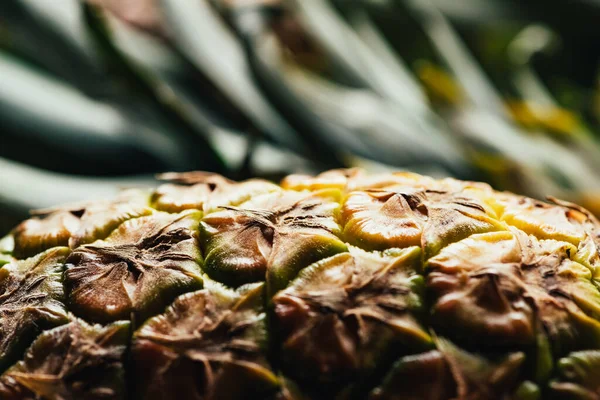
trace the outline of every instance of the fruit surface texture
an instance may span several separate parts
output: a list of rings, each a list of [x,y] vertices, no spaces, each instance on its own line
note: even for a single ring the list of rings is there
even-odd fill
[[[574,204],[552,198],[545,202],[495,190],[483,183],[431,178],[406,172],[371,174],[355,169],[327,171],[317,176],[291,175],[278,184],[257,179],[238,183],[204,171],[161,175],[166,182],[154,190],[126,190],[118,198],[37,211],[0,242],[0,400],[143,399],[180,400],[255,399],[483,400],[600,399],[600,223],[590,212]]]

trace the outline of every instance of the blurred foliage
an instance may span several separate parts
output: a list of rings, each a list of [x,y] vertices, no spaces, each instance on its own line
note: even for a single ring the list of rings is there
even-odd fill
[[[61,202],[109,196],[120,187],[152,184],[154,172],[203,169],[239,179],[259,176],[276,179],[290,172],[313,173],[326,168],[360,166],[374,170],[405,169],[432,175],[487,180],[497,187],[541,198],[550,195],[581,203],[600,214],[600,87],[598,78],[600,2],[593,0],[205,0],[182,2],[174,0],[53,0],[51,8],[46,0],[7,0],[0,5],[0,231],[26,215],[28,209],[46,207]]]

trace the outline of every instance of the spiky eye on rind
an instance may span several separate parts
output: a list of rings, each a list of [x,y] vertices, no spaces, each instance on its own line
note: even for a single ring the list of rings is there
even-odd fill
[[[457,346],[447,339],[435,337],[436,346],[446,362],[455,384],[457,399],[521,399],[515,395],[521,390],[528,394],[524,398],[536,398],[536,393],[539,397],[539,391],[535,385],[523,388],[520,380],[526,359],[526,355],[519,351],[508,351],[491,359],[480,354],[467,351]]]
[[[242,287],[236,292],[213,283],[203,290],[180,296],[163,314],[151,319],[135,334],[132,349],[133,366],[137,385],[138,399],[173,399],[205,400],[260,398],[274,392],[277,386],[277,380],[266,359],[266,335],[265,316],[262,310],[263,284]]]
[[[402,248],[421,244],[422,233],[427,217],[425,208],[418,208],[418,204],[422,204],[422,194],[418,192],[410,192],[400,193],[375,191],[377,192],[356,192],[350,193],[343,206],[342,213],[342,219],[344,227],[344,238],[349,242],[360,247],[371,250],[382,250],[394,247]],[[414,205],[410,205],[409,200]]]
[[[381,250],[392,247],[406,247],[419,245],[423,248],[425,260],[434,255],[442,248],[451,243],[465,238],[473,234],[507,229],[506,225],[497,220],[494,210],[478,197],[476,188],[472,190],[473,194],[456,194],[446,191],[426,190],[417,187],[397,186],[383,189],[351,192],[346,198],[342,207],[341,216],[343,228],[343,236],[348,242],[369,250]]]
[[[463,343],[485,347],[533,345],[539,334],[547,336],[554,352],[560,354],[570,350],[600,345],[600,293],[591,281],[592,275],[588,268],[570,259],[577,253],[577,248],[569,243],[550,240],[539,240],[516,229],[511,231],[477,235],[446,247],[428,262],[428,288],[434,296],[432,321],[437,330]]]
[[[233,286],[267,279],[269,291],[275,291],[284,287],[300,270],[315,261],[345,250],[346,246],[338,237],[339,227],[334,217],[339,205],[335,200],[340,193],[336,191],[320,191],[315,193],[280,192],[260,196],[237,207],[231,207],[205,216],[201,224],[202,244],[205,256],[204,270],[213,278]]]
[[[417,272],[420,259],[420,250],[414,247],[402,251],[398,250],[383,254],[370,254],[354,248],[350,253],[342,253],[314,264],[301,272],[288,288],[280,292],[273,298],[274,322],[282,340],[281,349],[284,370],[302,380],[315,380],[324,384],[333,385],[345,380],[351,381],[364,379],[379,365],[404,352],[412,352],[426,348],[431,344],[429,336],[416,317],[420,312],[422,279]]]
[[[74,319],[73,322],[42,333],[27,351],[24,358],[0,376],[0,398],[7,400],[61,399],[68,400],[84,399],[89,400],[117,400],[126,398],[124,357],[130,335],[128,322],[121,321],[107,326],[89,325],[80,319]]]
[[[64,269],[64,263],[69,249],[62,247],[51,249],[32,258],[20,261],[14,261],[0,268],[0,371],[15,361],[36,336],[43,330],[67,323],[69,319],[64,304],[64,295],[62,283],[62,276]]]
[[[75,248],[81,245],[105,238],[124,221],[134,218],[151,214],[152,210],[147,207],[148,197],[146,193],[133,190],[124,192],[113,201],[96,201],[44,210],[35,211],[36,216],[20,224],[14,231],[14,248],[13,253],[16,258],[26,258],[53,247],[64,246]]]
[[[541,239],[553,239],[571,243],[576,246],[585,238],[587,229],[598,228],[584,213],[579,210],[545,203],[533,199],[512,195],[498,195],[495,199],[496,206],[500,211],[502,220],[515,227]],[[569,204],[564,202],[560,203]]]
[[[527,357],[521,352],[514,352],[495,356],[491,359],[479,353],[472,353],[458,347],[447,339],[435,337],[436,349],[428,352],[401,357],[392,367],[381,383],[370,394],[369,400],[421,400],[474,399],[478,400],[497,399],[510,399],[521,400],[541,398],[541,390],[535,383],[525,380],[520,382]]]
[[[104,322],[134,317],[141,321],[163,310],[177,295],[202,287],[201,268],[201,257],[197,240],[197,227],[202,214],[197,211],[188,211],[180,214],[157,213],[150,216],[133,219],[124,223],[105,240],[79,247],[69,256],[65,273],[65,288],[71,310],[78,315],[93,321]]]
[[[137,204],[133,202],[131,203],[116,203],[104,206],[100,205],[87,207],[82,216],[79,227],[69,240],[69,247],[73,249],[85,244],[91,243],[97,240],[104,239],[115,229],[122,223],[131,219],[151,215],[153,211],[144,204]]]
[[[13,255],[18,258],[26,258],[53,247],[63,246],[68,246],[69,240],[74,233],[79,229],[80,223],[79,218],[70,212],[66,211],[60,211],[43,218],[34,218],[27,220],[22,223],[15,229],[14,234],[15,245]]]
[[[277,185],[263,180],[255,179],[237,183],[216,174],[198,173],[171,173],[160,175],[162,179],[174,182],[162,185],[155,190],[151,198],[151,204],[160,211],[173,212],[179,212],[190,209],[202,210],[206,213],[213,211],[223,206],[235,206],[258,195],[281,190]]]

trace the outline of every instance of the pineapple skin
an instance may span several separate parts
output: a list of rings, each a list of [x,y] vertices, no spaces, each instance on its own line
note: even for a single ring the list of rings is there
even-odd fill
[[[166,183],[151,191],[126,190],[118,198],[37,211],[0,242],[0,399],[15,400],[61,399],[367,399],[371,400],[420,399],[600,399],[600,222],[585,208],[552,198],[545,202],[494,190],[484,183],[436,179],[405,172],[370,175],[358,169],[328,171],[317,176],[291,175],[278,184],[256,179],[238,183],[206,172],[172,173],[160,176]]]

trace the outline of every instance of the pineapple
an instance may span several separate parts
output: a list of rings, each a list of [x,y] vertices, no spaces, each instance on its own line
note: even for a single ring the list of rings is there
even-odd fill
[[[194,172],[162,175],[168,182],[152,191],[126,191],[113,201],[99,201],[41,210],[0,241],[0,399],[190,399],[367,399],[372,400],[417,399],[600,399],[600,360],[599,221],[582,207],[555,199],[548,203],[491,189],[485,184],[447,179],[440,180],[405,172],[372,175],[353,169],[328,171],[316,176],[290,175],[278,185],[258,179],[237,183],[210,173]]]

